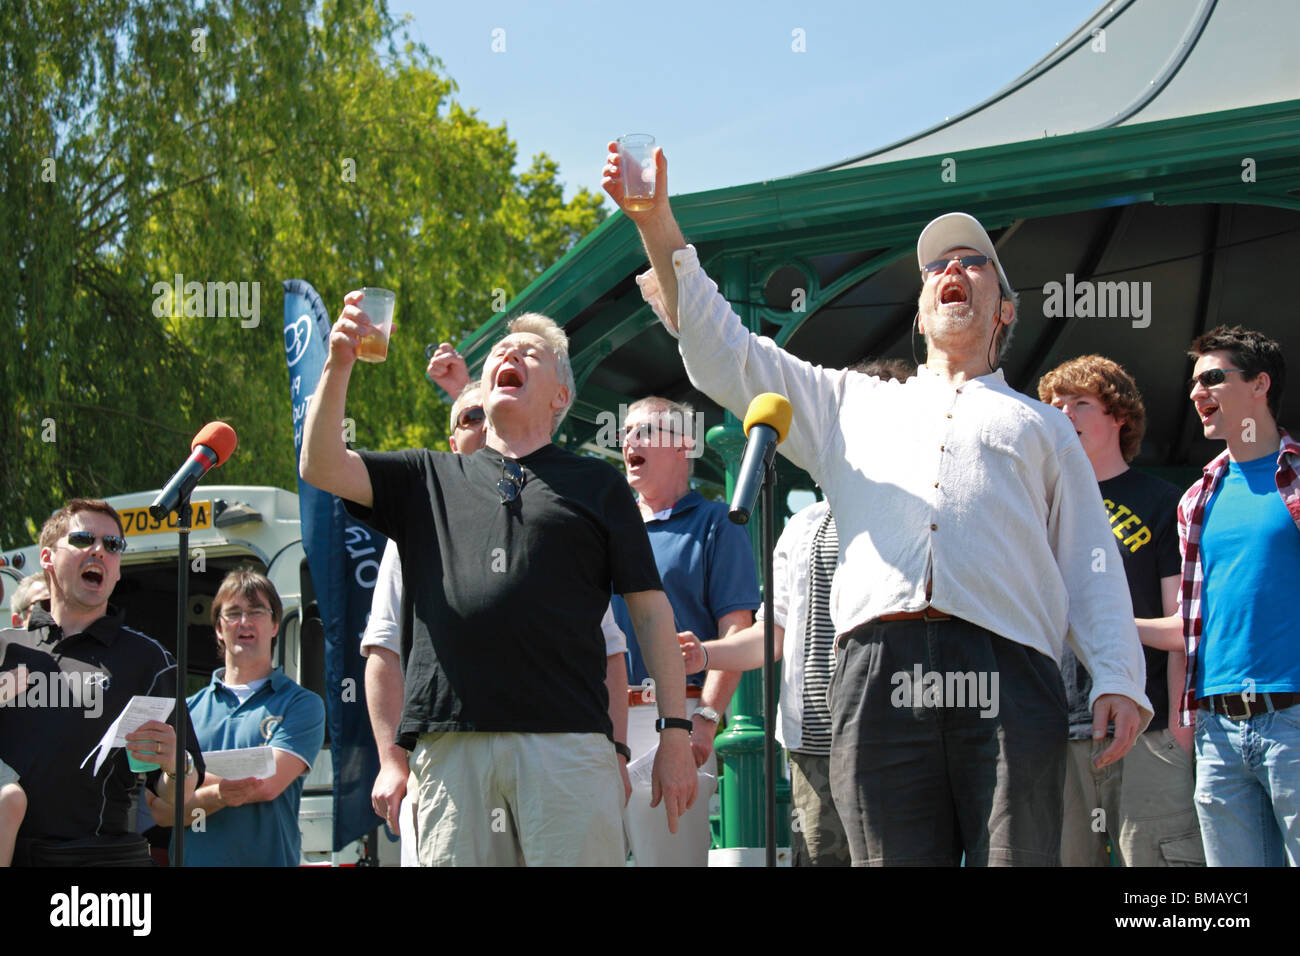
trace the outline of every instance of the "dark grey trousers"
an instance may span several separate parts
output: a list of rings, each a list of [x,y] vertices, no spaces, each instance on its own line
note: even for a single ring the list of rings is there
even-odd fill
[[[828,698],[832,714],[831,791],[847,835],[854,865],[958,865],[964,857],[966,866],[1059,865],[1067,724],[1065,692],[1058,667],[1049,657],[966,621],[866,623],[844,637]]]

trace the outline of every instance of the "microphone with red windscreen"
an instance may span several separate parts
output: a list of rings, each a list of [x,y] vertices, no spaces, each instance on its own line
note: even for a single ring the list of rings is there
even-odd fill
[[[182,500],[187,499],[199,480],[212,468],[225,462],[236,449],[237,439],[235,431],[226,423],[218,421],[208,423],[197,433],[191,444],[192,454],[172,477],[149,508],[150,516],[159,521],[176,510]]]

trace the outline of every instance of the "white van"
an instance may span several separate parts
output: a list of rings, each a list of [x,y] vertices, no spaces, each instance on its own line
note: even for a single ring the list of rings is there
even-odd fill
[[[192,495],[188,624],[188,695],[207,685],[214,670],[225,663],[219,656],[210,617],[212,598],[227,571],[249,565],[272,580],[285,608],[275,648],[276,662],[290,678],[325,698],[325,638],[315,607],[301,533],[298,495],[275,487],[200,485]],[[148,634],[175,652],[176,592],[178,541],[174,514],[161,522],[149,517],[148,508],[158,494],[156,490],[113,496],[106,500],[121,514],[129,546],[122,559],[122,574],[110,602],[125,610],[127,625]],[[367,849],[358,840],[337,853],[331,852],[333,828],[332,764],[328,729],[325,743],[306,780],[300,812],[303,865],[345,865],[358,863]],[[33,546],[0,552],[5,597],[0,604],[0,627],[9,625],[9,602],[19,580],[39,569],[39,546]],[[380,826],[377,854],[366,854],[366,864],[398,865],[398,843]]]

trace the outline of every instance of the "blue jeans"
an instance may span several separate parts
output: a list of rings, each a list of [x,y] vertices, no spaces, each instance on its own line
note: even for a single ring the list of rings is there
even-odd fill
[[[1300,865],[1300,705],[1238,721],[1204,710],[1197,711],[1195,743],[1197,758],[1195,800],[1208,866],[1267,866]]]

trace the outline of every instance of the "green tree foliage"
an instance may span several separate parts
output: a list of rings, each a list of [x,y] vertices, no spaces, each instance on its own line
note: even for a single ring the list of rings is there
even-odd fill
[[[223,482],[295,487],[288,387],[282,344],[282,279],[303,277],[314,285],[336,315],[346,291],[368,284],[397,292],[397,326],[387,362],[354,374],[348,411],[361,447],[445,446],[447,403],[423,378],[425,344],[459,339],[490,316],[497,289],[510,299],[602,219],[600,200],[586,189],[564,202],[555,163],[542,154],[520,175],[506,128],[489,126],[454,99],[456,89],[436,58],[391,18],[384,1],[198,0],[6,0],[0,19],[0,280],[7,334],[0,355],[0,543],[21,544],[61,500],[72,495],[108,495],[155,487],[188,449],[188,439],[206,420],[225,419],[239,432],[240,449],[219,475]],[[191,314],[165,290],[178,274],[189,282],[258,283],[259,320]]]

